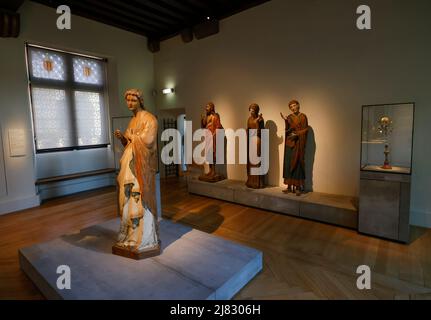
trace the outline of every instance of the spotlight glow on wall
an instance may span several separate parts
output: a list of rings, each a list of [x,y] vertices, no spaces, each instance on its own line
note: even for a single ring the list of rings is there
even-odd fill
[[[165,95],[174,93],[175,89],[174,91],[174,88],[166,88],[162,90],[163,94],[165,94]]]

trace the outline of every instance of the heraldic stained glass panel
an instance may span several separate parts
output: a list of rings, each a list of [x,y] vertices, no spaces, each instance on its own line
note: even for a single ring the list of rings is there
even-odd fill
[[[104,77],[103,76],[103,70],[101,62],[93,59],[77,58],[73,58],[73,63],[74,81],[81,83],[89,84],[102,85]]]
[[[60,54],[50,51],[40,50],[34,49],[30,51],[31,61],[31,73],[32,77],[36,78],[54,80],[58,80],[62,81],[66,80],[66,66],[64,57]]]

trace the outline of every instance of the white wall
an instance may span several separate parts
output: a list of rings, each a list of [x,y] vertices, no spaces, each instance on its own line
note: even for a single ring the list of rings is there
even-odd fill
[[[184,44],[179,37],[163,42],[159,53],[155,54],[156,88],[176,87],[175,96],[157,96],[157,107],[161,109],[185,108],[188,119],[192,118],[196,128],[199,123],[199,116],[208,101],[214,101],[225,129],[245,127],[250,103],[258,103],[266,121],[270,120],[271,136],[271,157],[269,184],[282,185],[282,169],[284,124],[278,113],[288,113],[287,101],[298,98],[313,130],[315,142],[309,141],[307,160],[309,167],[313,163],[311,151],[315,150],[313,169],[308,181],[312,180],[314,191],[358,196],[359,188],[361,105],[416,101],[412,196],[412,224],[431,226],[431,199],[428,195],[431,188],[430,150],[427,141],[430,131],[428,122],[431,117],[431,91],[429,87],[429,75],[431,71],[431,18],[431,1],[365,0],[372,10],[372,31],[359,31],[356,27],[356,9],[363,1],[329,0],[325,1],[305,0],[274,0],[222,21],[218,35]],[[246,180],[245,166],[229,166],[228,171],[229,178]]]
[[[19,38],[0,38],[0,124],[3,140],[3,148],[0,147],[0,158],[4,152],[6,173],[7,191],[5,195],[0,194],[0,213],[11,211],[37,205],[38,201],[34,183],[36,178],[82,171],[113,167],[112,150],[89,150],[58,153],[53,160],[53,154],[38,156],[36,169],[33,146],[26,66],[25,61],[25,41],[50,47],[85,53],[108,58],[109,93],[110,103],[109,113],[111,117],[130,115],[123,100],[123,93],[127,88],[136,87],[144,90],[146,105],[149,110],[154,111],[154,103],[152,94],[154,75],[153,55],[147,50],[145,37],[76,16],[72,16],[72,30],[59,31],[56,27],[57,14],[54,9],[31,2],[27,0],[19,10],[21,17],[21,32]],[[10,157],[7,138],[8,129],[26,128],[27,156],[18,158]],[[74,187],[64,185],[65,189],[76,190],[77,181],[73,181]],[[83,181],[82,186],[89,185],[88,181]]]

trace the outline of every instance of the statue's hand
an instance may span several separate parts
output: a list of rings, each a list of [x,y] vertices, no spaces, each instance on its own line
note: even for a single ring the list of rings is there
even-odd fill
[[[115,130],[114,134],[117,139],[122,140],[124,139],[124,136],[118,128],[117,130]]]

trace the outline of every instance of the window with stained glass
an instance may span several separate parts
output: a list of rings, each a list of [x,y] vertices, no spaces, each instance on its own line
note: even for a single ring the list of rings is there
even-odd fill
[[[44,50],[31,50],[30,58],[32,63],[31,72],[31,77],[37,79],[41,79],[62,80],[62,81],[66,80],[66,71],[65,60],[63,56],[59,54],[52,52]]]
[[[74,81],[79,83],[96,84],[101,85],[103,82],[103,72],[101,63],[99,61],[95,61],[91,59],[78,58],[74,58],[73,61]]]
[[[84,56],[56,50],[27,45],[28,67],[36,146],[37,152],[48,152],[99,147],[106,147],[109,142],[107,133],[106,90],[106,63],[105,59]]]

